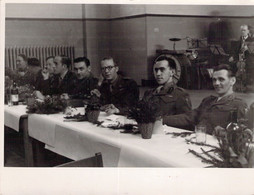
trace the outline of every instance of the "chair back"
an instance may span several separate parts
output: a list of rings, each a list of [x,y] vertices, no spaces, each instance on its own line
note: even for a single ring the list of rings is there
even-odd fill
[[[102,154],[100,153],[96,153],[95,156],[88,158],[76,161],[74,161],[67,163],[57,166],[58,167],[103,167]]]

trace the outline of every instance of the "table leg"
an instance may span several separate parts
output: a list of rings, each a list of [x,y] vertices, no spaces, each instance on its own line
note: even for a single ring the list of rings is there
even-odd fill
[[[32,138],[29,136],[28,131],[28,121],[29,120],[26,119],[22,120],[21,125],[20,127],[23,129],[24,149],[25,147],[25,160],[27,167],[33,167],[34,165],[33,149],[32,144]]]

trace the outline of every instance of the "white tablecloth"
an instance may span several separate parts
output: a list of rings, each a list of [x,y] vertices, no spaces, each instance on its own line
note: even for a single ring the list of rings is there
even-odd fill
[[[74,160],[78,160],[92,156],[97,152],[102,152],[104,166],[109,167],[192,167],[204,167],[209,165],[200,162],[202,161],[188,152],[189,148],[199,151],[200,146],[189,144],[186,143],[185,138],[178,137],[173,139],[172,135],[158,134],[154,134],[150,140],[142,139],[140,135],[126,134],[120,133],[121,130],[114,130],[107,128],[102,128],[88,122],[64,122],[63,114],[47,115],[41,115],[35,114],[29,116],[28,121],[29,134],[34,138],[46,143],[46,148],[52,151],[72,159]],[[175,131],[180,132],[184,130],[168,127],[164,127],[168,131]],[[208,140],[213,140],[212,136],[208,136]]]
[[[27,117],[26,109],[26,105],[22,105],[12,106],[4,105],[4,125],[13,129],[17,131],[19,131],[20,118],[23,117]]]

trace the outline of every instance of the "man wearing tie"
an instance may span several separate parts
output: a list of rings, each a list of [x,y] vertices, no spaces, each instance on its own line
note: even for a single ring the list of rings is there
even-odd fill
[[[60,94],[64,98],[68,97],[67,93],[68,94],[71,94],[73,89],[75,88],[74,83],[74,81],[76,78],[75,74],[69,70],[71,65],[71,61],[68,57],[64,56],[55,56],[54,61],[55,65],[54,70],[54,74],[57,75],[58,82],[56,82],[56,86],[53,86],[52,92],[53,90],[55,94]]]

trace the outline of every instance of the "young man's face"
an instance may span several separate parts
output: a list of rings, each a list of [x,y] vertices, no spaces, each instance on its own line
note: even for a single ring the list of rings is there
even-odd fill
[[[249,32],[248,26],[241,26],[241,35],[244,37],[248,36]]]
[[[172,77],[173,79],[174,72],[169,66],[168,61],[164,60],[160,61],[159,61],[154,64],[153,69],[154,76],[156,80],[159,85],[163,85],[167,83],[172,82]]]
[[[216,92],[219,96],[223,96],[223,95],[227,94],[228,91],[232,90],[233,86],[235,83],[235,77],[228,77],[228,71],[226,70],[218,70],[220,71],[215,71],[213,74],[213,85]]]
[[[24,71],[27,67],[27,63],[21,56],[17,56],[16,65],[17,63],[17,69],[21,71]]]
[[[90,72],[90,67],[91,66],[87,67],[85,62],[81,61],[83,62],[74,63],[74,71],[78,79],[82,79],[89,76]]]
[[[54,58],[49,58],[46,62],[46,66],[45,67],[50,74],[54,73],[54,70],[56,66],[54,62]]]
[[[103,77],[107,80],[113,80],[117,77],[118,67],[116,66],[115,65],[113,60],[111,59],[107,60],[103,60],[101,63],[101,68]]]
[[[63,72],[64,70],[64,69],[61,58],[60,56],[56,56],[54,59],[55,66],[54,69],[54,74],[59,74]]]

